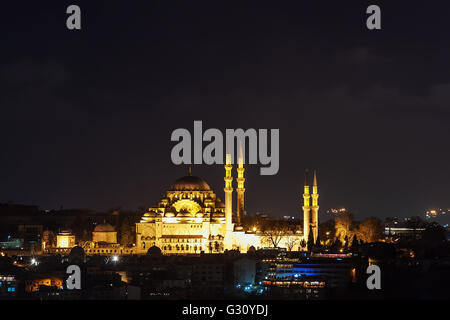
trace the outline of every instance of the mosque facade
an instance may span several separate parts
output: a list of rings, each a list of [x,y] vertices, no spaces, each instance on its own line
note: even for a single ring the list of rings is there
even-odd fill
[[[155,207],[150,208],[136,225],[136,253],[143,254],[151,247],[155,246],[160,248],[163,254],[198,254],[202,252],[209,253],[218,253],[235,249],[245,252],[251,247],[258,249],[271,246],[268,242],[265,234],[256,230],[248,230],[242,226],[242,219],[244,212],[244,204],[245,184],[243,160],[239,159],[237,168],[236,211],[233,213],[233,183],[231,157],[227,154],[225,168],[224,202],[218,197],[205,180],[190,174],[175,181],[168,189]],[[312,230],[315,242],[318,232],[318,199],[316,175],[314,171],[313,191],[310,195],[307,175],[306,173],[303,200],[303,229],[289,237],[283,237],[277,246],[296,250],[302,250],[300,244],[303,240],[308,241],[309,234]],[[291,241],[293,236],[297,244],[294,248],[287,243]],[[312,206],[309,204],[312,197]]]

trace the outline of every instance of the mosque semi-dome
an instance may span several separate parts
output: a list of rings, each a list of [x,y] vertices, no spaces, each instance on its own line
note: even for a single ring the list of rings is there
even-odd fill
[[[186,176],[178,179],[169,187],[170,192],[171,191],[212,191],[210,187],[206,181],[201,178],[194,176]]]

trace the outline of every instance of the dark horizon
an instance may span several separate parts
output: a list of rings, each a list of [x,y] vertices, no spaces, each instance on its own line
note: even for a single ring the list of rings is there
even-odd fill
[[[82,11],[82,30],[68,31],[65,25],[68,0],[56,3],[6,4],[0,14],[0,32],[2,39],[0,78],[2,114],[0,172],[0,201],[36,205],[42,209],[85,208],[102,211],[117,207],[133,210],[154,205],[174,180],[188,174],[188,165],[175,166],[171,163],[170,152],[175,143],[170,141],[171,132],[179,127],[193,131],[193,120],[202,120],[204,128],[280,129],[280,169],[276,176],[260,176],[259,165],[246,165],[245,202],[248,213],[262,212],[277,216],[301,216],[304,171],[316,169],[318,175],[320,216],[329,208],[345,207],[355,214],[355,218],[422,215],[432,207],[450,208],[449,132],[450,112],[450,44],[446,33],[449,7],[448,3],[432,4],[415,1],[406,4],[377,1],[382,10],[382,30],[370,31],[365,28],[367,1],[356,4],[314,4],[298,1],[279,4],[263,1],[232,3],[222,1],[126,3],[76,1]],[[192,174],[204,178],[219,197],[223,199],[223,165],[192,165]]]

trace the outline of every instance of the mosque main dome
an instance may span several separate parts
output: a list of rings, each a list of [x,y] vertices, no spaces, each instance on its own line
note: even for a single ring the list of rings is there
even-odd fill
[[[185,176],[176,180],[169,188],[170,191],[212,191],[210,187],[206,181],[201,178],[194,176]]]

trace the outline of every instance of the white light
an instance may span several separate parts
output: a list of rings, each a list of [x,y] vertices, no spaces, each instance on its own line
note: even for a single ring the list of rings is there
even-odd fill
[[[112,261],[117,262],[119,260],[118,256],[114,255],[112,258]]]

